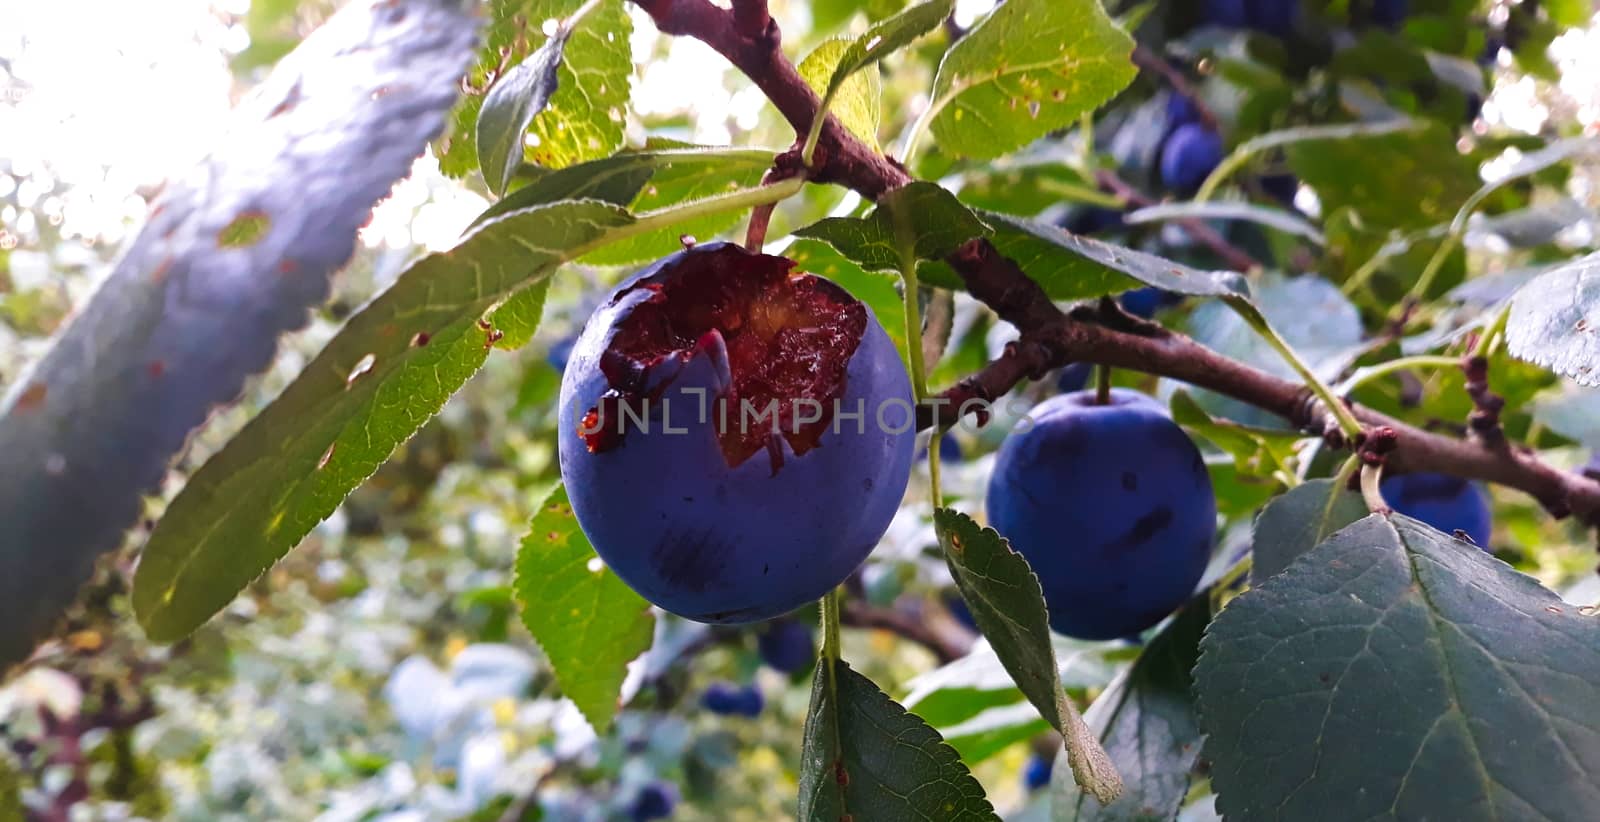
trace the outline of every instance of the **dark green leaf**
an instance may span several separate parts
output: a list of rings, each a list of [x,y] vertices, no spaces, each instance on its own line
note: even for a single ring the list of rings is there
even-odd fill
[[[1337,486],[1333,479],[1312,479],[1272,500],[1261,512],[1253,527],[1251,581],[1257,585],[1287,569],[1294,560],[1309,552],[1339,530],[1365,517],[1369,512],[1360,495],[1346,488]]]
[[[911,248],[918,260],[938,259],[952,252],[973,237],[987,236],[989,229],[951,194],[934,183],[917,181],[895,190],[879,199],[877,206],[866,218],[826,218],[793,233],[825,241],[865,269],[875,271],[899,271],[901,267],[900,247]]]
[[[1050,638],[1049,618],[1039,581],[1023,558],[994,529],[982,528],[964,514],[944,507],[935,511],[934,520],[940,543],[955,581],[976,622],[1021,691],[1049,724],[1063,735],[1076,781],[1104,802],[1111,802],[1123,787],[1113,765],[1064,694]]]
[[[563,27],[530,55],[511,69],[494,84],[485,97],[475,126],[479,166],[492,193],[501,196],[509,187],[524,159],[524,136],[534,117],[545,109],[552,94],[556,91],[563,52],[571,32]]]
[[[510,214],[482,225],[453,250],[426,256],[402,274],[392,287],[355,316],[284,392],[192,477],[158,524],[138,566],[133,597],[136,612],[148,635],[161,642],[180,638],[205,621],[296,544],[428,418],[482,365],[494,339],[493,318],[483,320],[499,301],[546,278],[557,267],[633,221],[618,206],[594,201],[562,202]],[[519,309],[512,313],[524,322],[537,312]]]
[[[629,152],[552,171],[489,206],[471,224],[475,227],[491,219],[517,211],[562,200],[577,199],[596,199],[620,205],[626,204],[641,196],[647,184],[656,173],[672,160],[652,152]]]
[[[310,36],[237,113],[227,132],[251,137],[219,145],[192,175],[169,185],[108,279],[25,380],[17,382],[0,407],[0,436],[7,467],[0,474],[0,602],[0,667],[24,657],[86,578],[96,556],[119,545],[142,509],[140,496],[157,488],[174,456],[217,405],[236,399],[247,377],[270,363],[280,335],[305,323],[310,307],[327,297],[329,276],[351,258],[358,229],[439,129],[474,44],[476,21],[452,4],[414,0],[353,5]]]
[[[1586,819],[1600,799],[1600,635],[1600,623],[1490,555],[1402,515],[1372,515],[1338,533],[1273,577],[1230,602],[1207,631],[1195,677],[1218,811],[1229,819],[1321,819],[1335,808],[1340,819]]]
[[[604,733],[616,712],[627,663],[649,648],[653,634],[654,619],[649,604],[603,564],[580,529],[563,487],[557,487],[541,505],[519,550],[516,561],[515,592],[525,626],[544,651],[563,694],[573,701],[598,732]]]
[[[1511,311],[1506,330],[1508,349],[1513,356],[1546,368],[1588,386],[1600,385],[1600,253],[1594,253],[1541,276],[1519,289],[1512,298]]]
[[[1200,296],[1219,296],[1246,292],[1246,281],[1234,272],[1202,271],[1147,253],[1071,233],[1051,224],[988,212],[978,212],[979,217],[994,229],[990,242],[1042,286],[1053,300],[1083,299],[1120,293],[1148,284],[1178,293]],[[928,266],[927,282],[945,287],[962,288],[961,280],[946,266]]]
[[[1209,595],[1197,596],[1148,644],[1133,665],[1095,700],[1084,717],[1105,747],[1130,788],[1110,805],[1102,805],[1064,779],[1052,784],[1053,819],[1081,822],[1123,820],[1174,820],[1187,794],[1192,771],[1200,754],[1201,733],[1195,711],[1190,672],[1198,659],[1200,642],[1211,615]]]
[[[937,732],[893,701],[867,679],[842,662],[824,660],[816,667],[810,709],[806,722],[800,784],[799,819],[803,822],[834,822],[846,818],[892,822],[903,820],[999,820],[978,782]]]
[[[1011,152],[1051,132],[1073,124],[1084,113],[1092,111],[1126,87],[1137,73],[1130,59],[1134,41],[1107,16],[1099,0],[1007,0],[951,48],[942,61],[934,83],[932,132],[943,152],[985,160]]]

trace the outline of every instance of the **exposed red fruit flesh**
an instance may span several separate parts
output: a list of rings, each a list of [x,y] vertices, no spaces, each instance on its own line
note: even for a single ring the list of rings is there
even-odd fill
[[[794,262],[782,257],[751,253],[735,245],[692,252],[616,295],[616,300],[643,288],[655,292],[621,319],[599,365],[612,390],[583,419],[583,434],[591,452],[604,451],[621,443],[615,426],[623,399],[643,397],[652,368],[670,359],[689,360],[712,331],[719,332],[726,348],[731,385],[726,394],[711,401],[725,403],[725,417],[714,404],[707,417],[717,422],[721,451],[731,467],[766,449],[777,472],[783,455],[769,418],[741,427],[737,421],[746,401],[759,413],[776,402],[778,430],[797,456],[815,447],[832,422],[836,401],[844,395],[848,365],[867,329],[867,309],[840,287],[810,274],[792,273]]]

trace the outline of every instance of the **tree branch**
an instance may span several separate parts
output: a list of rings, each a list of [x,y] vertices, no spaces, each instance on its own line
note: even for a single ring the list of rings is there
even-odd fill
[[[1169,377],[1215,391],[1276,413],[1297,427],[1321,435],[1327,416],[1305,387],[1215,353],[1187,337],[1106,313],[1069,317],[1054,305],[1042,288],[986,241],[977,239],[947,258],[971,294],[1020,331],[1022,336],[1001,357],[940,396],[948,404],[918,413],[921,424],[955,422],[963,399],[996,399],[1022,380],[1074,361],[1093,362]],[[1364,425],[1394,428],[1396,446],[1385,463],[1392,471],[1432,471],[1502,484],[1529,493],[1557,518],[1574,512],[1590,523],[1600,522],[1600,481],[1549,466],[1524,447],[1488,448],[1476,441],[1449,438],[1405,424],[1366,408],[1353,408]],[[756,37],[735,26],[734,13],[703,0],[634,0],[665,33],[692,36],[712,47],[749,77],[804,139],[820,102],[782,52],[779,30],[774,22]],[[873,200],[912,180],[904,168],[867,147],[830,116],[824,127],[809,175],[813,181],[839,183]],[[1231,259],[1230,266],[1249,268],[1253,261]],[[1221,248],[1198,232],[1195,236],[1221,253]]]

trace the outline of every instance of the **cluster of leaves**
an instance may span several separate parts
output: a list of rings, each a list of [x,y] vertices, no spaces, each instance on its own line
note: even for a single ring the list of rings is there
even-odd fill
[[[1453,369],[1422,383],[1395,378],[1401,356],[1429,369],[1483,339],[1526,361],[1493,360],[1505,431],[1549,452],[1597,436],[1582,420],[1593,401],[1557,378],[1592,384],[1596,352],[1588,334],[1600,257],[1572,261],[1572,238],[1550,229],[1571,169],[1595,155],[1590,141],[1477,135],[1460,148],[1468,100],[1487,91],[1472,61],[1484,48],[1475,2],[1422,2],[1403,33],[1362,25],[1341,3],[1306,3],[1305,13],[1352,36],[1340,45],[1310,22],[1284,39],[1202,25],[1181,5],[1105,10],[1097,0],[1007,0],[950,43],[951,0],[866,10],[872,26],[851,38],[820,39],[846,20],[823,3],[800,74],[869,147],[903,133],[901,155],[921,181],[819,220],[838,199],[796,180],[756,187],[775,151],[691,146],[660,138],[624,149],[630,85],[629,16],[619,0],[497,2],[451,132],[437,139],[441,166],[499,197],[454,249],[422,257],[351,318],[281,394],[191,476],[145,544],[130,600],[150,638],[177,641],[201,627],[326,520],[496,354],[533,341],[561,270],[608,271],[730,229],[746,209],[782,202],[797,259],[860,295],[904,347],[922,392],[924,354],[937,381],[985,361],[993,319],[963,294],[942,340],[915,326],[920,306],[964,285],[941,258],[973,238],[985,238],[1059,301],[1094,299],[1149,285],[1190,299],[1161,317],[1219,352],[1420,424],[1464,419],[1472,404]],[[1054,818],[1171,818],[1209,780],[1219,812],[1242,818],[1295,817],[1333,806],[1350,816],[1579,818],[1598,792],[1587,765],[1599,749],[1594,621],[1510,566],[1400,515],[1372,514],[1332,478],[1338,462],[1277,419],[1224,397],[1121,375],[1170,397],[1175,418],[1206,444],[1229,534],[1217,554],[1216,584],[1147,638],[1141,651],[1051,640],[1038,583],[1024,560],[975,517],[961,477],[906,507],[933,527],[940,559],[986,641],[981,651],[924,675],[898,703],[843,659],[834,602],[822,608],[825,640],[805,724],[797,803],[802,819],[996,818],[972,767],[1042,733],[1062,752],[1051,794]],[[348,254],[358,216],[404,168],[363,162],[376,138],[402,159],[432,137],[449,96],[404,82],[417,76],[450,87],[467,55],[473,22],[418,0],[351,12],[330,33],[392,24],[388,58],[337,101],[358,115],[326,139],[298,142],[299,70],[341,71],[309,56],[269,82],[256,126],[283,128],[285,146],[316,145],[329,156],[275,155],[222,203],[175,196],[31,382],[12,389],[0,434],[29,464],[0,494],[26,528],[7,535],[0,560],[23,568],[63,526],[75,535],[58,585],[76,586],[89,559],[112,545],[199,415],[233,395]],[[557,692],[605,733],[627,699],[673,704],[658,673],[630,689],[629,666],[673,665],[672,629],[596,560],[559,488],[539,497],[505,592],[544,654]],[[1173,90],[1133,67],[1136,41],[1210,73],[1189,78],[1234,150],[1192,199],[1144,208],[1098,182],[1106,173],[1136,189],[1153,190]],[[232,292],[191,320],[170,302],[205,275],[290,274],[313,268],[273,293]],[[337,166],[367,169],[342,201],[301,211],[299,176]],[[18,572],[4,612],[36,632],[64,597]],[[1512,53],[1532,73],[1568,7],[1518,18]],[[1197,242],[1196,223],[1266,264],[1246,277],[1222,271],[1216,243]],[[115,518],[68,518],[85,486],[118,504]],[[1482,236],[1528,273],[1483,277]],[[915,122],[883,123],[883,113],[919,90],[931,98]],[[1099,237],[1061,230],[1095,207],[1118,215]],[[189,380],[193,394],[151,390],[152,361]],[[1304,196],[1276,202],[1261,181],[1288,172]],[[524,383],[530,407],[550,405],[548,367]],[[1251,588],[1235,597],[1241,547],[1251,556]],[[137,441],[145,452],[108,458],[92,448]],[[217,356],[215,325],[245,353]],[[398,125],[386,107],[405,104],[418,122]],[[907,591],[893,583],[867,597],[893,602]],[[927,556],[904,562],[923,586]],[[338,238],[332,249],[305,247],[306,236]],[[153,413],[166,427],[142,437]]]

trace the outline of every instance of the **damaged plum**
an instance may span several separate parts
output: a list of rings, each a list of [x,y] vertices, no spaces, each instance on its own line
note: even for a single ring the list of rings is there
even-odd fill
[[[870,553],[895,513],[909,479],[915,437],[910,379],[892,343],[867,307],[826,279],[795,271],[791,260],[715,242],[668,256],[625,281],[590,318],[568,360],[560,394],[560,469],[581,528],[606,564],[646,599],[670,612],[705,623],[749,622],[781,615],[839,585]]]

